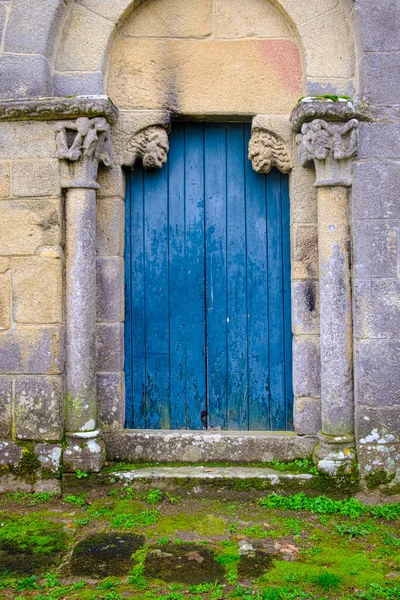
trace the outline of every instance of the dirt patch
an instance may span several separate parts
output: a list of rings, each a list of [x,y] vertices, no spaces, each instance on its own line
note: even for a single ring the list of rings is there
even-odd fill
[[[215,559],[214,553],[203,546],[192,544],[168,544],[164,545],[152,546],[148,551],[145,562],[145,576],[156,579],[160,579],[166,582],[174,582],[195,585],[206,583],[223,582],[224,578],[224,569]]]
[[[109,533],[104,534],[100,533],[89,536],[77,544],[74,549],[70,563],[69,571],[71,575],[100,579],[111,576],[121,577],[127,575],[134,564],[131,556],[144,545],[146,539],[142,536],[126,533],[127,534]]]

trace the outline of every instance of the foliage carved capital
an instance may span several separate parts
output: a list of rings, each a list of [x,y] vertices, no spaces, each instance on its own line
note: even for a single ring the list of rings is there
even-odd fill
[[[315,119],[311,122],[302,124],[301,133],[296,136],[299,159],[302,166],[306,167],[313,163],[316,170],[316,187],[329,186],[351,186],[351,174],[352,158],[357,155],[359,138],[359,123],[357,119],[352,119],[344,123],[336,122],[328,122],[322,119]]]
[[[57,157],[67,163],[69,178],[62,187],[67,188],[78,188],[99,189],[97,178],[99,163],[110,166],[112,162],[113,152],[110,131],[110,127],[105,118],[101,117],[90,119],[83,116],[75,121],[57,125]]]

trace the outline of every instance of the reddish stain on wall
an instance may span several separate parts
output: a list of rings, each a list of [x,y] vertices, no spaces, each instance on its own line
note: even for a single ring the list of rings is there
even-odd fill
[[[291,91],[301,95],[302,91],[302,68],[300,54],[298,47],[292,40],[266,40],[258,42],[258,50],[266,63],[271,66],[282,81],[283,85]]]

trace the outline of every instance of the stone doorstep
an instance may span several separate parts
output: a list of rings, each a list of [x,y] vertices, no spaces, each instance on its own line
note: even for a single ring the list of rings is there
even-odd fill
[[[267,480],[274,484],[278,484],[286,480],[293,480],[304,481],[313,479],[313,475],[305,473],[296,474],[285,472],[281,472],[271,468],[241,467],[218,467],[196,466],[181,466],[177,467],[154,467],[140,468],[129,471],[117,471],[110,473],[110,476],[121,482],[131,483],[135,481],[152,481],[182,479],[199,481],[200,480],[228,481],[235,480],[249,480],[254,479]]]
[[[62,477],[62,495],[88,495],[88,498],[108,495],[112,489],[122,489],[130,487],[137,493],[147,495],[150,489],[157,489],[175,496],[189,498],[217,498],[225,500],[252,500],[257,498],[263,493],[297,493],[301,491],[313,493],[315,487],[319,490],[319,478],[309,473],[298,473],[282,472],[268,467],[222,466],[195,466],[182,465],[178,466],[157,466],[139,467],[124,471],[108,469],[99,473],[89,474],[85,477],[79,477],[73,473],[64,473]]]
[[[115,462],[184,463],[264,463],[276,460],[287,462],[311,456],[318,441],[314,436],[300,436],[292,432],[255,432],[233,431],[128,430],[104,429],[102,435],[106,445],[108,460]]]

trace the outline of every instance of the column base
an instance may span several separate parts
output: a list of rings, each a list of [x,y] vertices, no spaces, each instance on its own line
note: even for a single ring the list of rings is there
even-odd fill
[[[105,457],[105,446],[104,442],[100,437],[100,430],[95,430],[97,431],[69,433],[66,434],[67,447],[64,451],[63,458],[63,468],[64,472],[69,472],[84,471],[89,473],[100,472],[104,465]]]
[[[343,474],[350,474],[352,467],[352,463],[356,457],[355,444],[355,440],[354,436],[330,436],[320,432],[318,435],[319,442],[314,451],[313,458],[319,472],[327,475],[336,476],[340,469]]]

